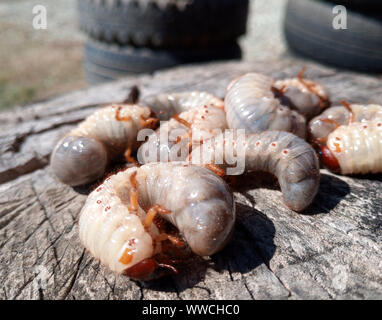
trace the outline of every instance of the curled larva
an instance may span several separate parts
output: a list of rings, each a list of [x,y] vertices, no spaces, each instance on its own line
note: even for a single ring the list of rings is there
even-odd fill
[[[374,104],[367,105],[349,104],[344,101],[340,101],[344,106],[337,106],[327,109],[320,115],[311,120],[309,124],[309,138],[314,146],[317,148],[323,165],[334,172],[344,174],[360,174],[381,172],[381,165],[382,159],[381,152],[381,133],[380,128],[382,124],[382,106]]]
[[[100,109],[88,117],[58,142],[52,153],[51,160],[51,167],[55,175],[64,183],[73,186],[81,185],[92,182],[101,177],[105,172],[107,166],[110,161],[121,154],[128,149],[131,151],[137,147],[136,137],[140,129],[154,126],[158,120],[152,117],[151,109],[134,104],[122,104],[120,105],[111,105]]]
[[[304,79],[303,76],[305,69],[305,67],[296,78],[284,79],[275,81],[273,85],[273,90],[276,95],[281,101],[283,105],[287,105],[292,109],[294,109],[304,116],[308,120],[320,113],[330,105],[330,101],[326,90],[319,84],[308,79]]]
[[[154,163],[127,169],[110,177],[89,195],[80,215],[79,226],[80,238],[83,244],[95,258],[115,272],[124,274],[135,279],[148,280],[170,272],[176,272],[174,265],[167,256],[169,253],[164,241],[168,240],[176,246],[182,247],[184,241],[195,254],[203,256],[211,255],[222,249],[231,236],[235,219],[235,207],[232,193],[226,183],[218,176],[204,168],[179,162],[172,163]],[[178,229],[179,235],[167,234],[156,215],[166,219]]]
[[[227,122],[228,126],[233,129],[245,129],[247,133],[257,133],[268,130],[276,130],[292,132],[303,138],[305,137],[306,125],[306,120],[302,115],[286,106],[283,106],[272,90],[274,83],[273,79],[265,75],[257,73],[248,73],[233,81],[228,87],[225,98],[225,106]]]
[[[376,119],[382,119],[382,106],[374,104],[365,105],[355,104],[348,104],[344,101],[342,101],[343,106],[335,106],[326,110],[318,116],[312,119],[309,123],[309,131],[310,139],[313,143],[316,139],[322,140],[326,139],[330,133],[340,126],[348,124],[352,122],[361,122]]]
[[[248,73],[232,81],[228,86],[225,99],[225,107],[227,114],[227,122],[229,127],[235,129],[244,129],[249,133],[257,133],[268,130],[274,130],[291,132],[302,138],[305,138],[306,130],[306,120],[319,113],[330,104],[328,96],[324,88],[312,81],[302,78],[303,70],[297,78],[274,81],[271,77],[257,73]]]
[[[186,159],[190,151],[215,135],[220,133],[227,128],[225,112],[221,107],[213,104],[203,104],[198,107],[194,107],[175,116],[168,121],[161,124],[154,134],[150,135],[147,141],[139,148],[138,155],[138,159],[140,163],[176,161],[182,161]]]
[[[200,107],[206,105],[208,106],[213,105],[219,108],[224,109],[224,103],[222,100],[207,92],[201,91],[189,91],[191,92],[167,93],[159,94],[146,97],[142,100],[141,104],[149,107],[153,110],[160,120],[166,120],[170,119],[173,115],[183,113],[181,112],[187,111],[196,107]]]
[[[370,121],[356,122],[340,126],[328,135],[326,146],[322,146],[320,151],[321,159],[324,165],[333,171],[343,174],[355,174],[378,173],[382,172],[382,119],[368,120]]]
[[[224,168],[235,165],[237,168],[241,157],[244,160],[242,164],[244,172],[260,171],[269,172],[275,175],[278,179],[285,202],[288,207],[295,211],[301,211],[308,207],[312,202],[318,190],[320,177],[319,162],[316,154],[314,150],[308,143],[291,133],[276,131],[266,131],[258,134],[243,135],[243,139],[239,139],[236,134],[228,136],[224,135],[216,136],[198,148],[193,150],[191,157],[192,163],[206,165],[217,165]]]

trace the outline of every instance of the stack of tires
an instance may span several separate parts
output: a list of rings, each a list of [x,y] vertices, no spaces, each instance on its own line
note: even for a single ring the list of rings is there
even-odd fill
[[[284,25],[285,34],[288,45],[294,52],[321,62],[338,67],[359,71],[377,73],[382,72],[382,1],[376,0],[289,0]]]
[[[182,64],[215,60],[241,59],[241,50],[237,43],[237,38],[245,33],[248,13],[249,0],[78,0],[80,28],[89,36],[85,48],[85,68],[89,84],[96,84],[129,75],[143,73],[151,73],[157,70],[171,67]]]

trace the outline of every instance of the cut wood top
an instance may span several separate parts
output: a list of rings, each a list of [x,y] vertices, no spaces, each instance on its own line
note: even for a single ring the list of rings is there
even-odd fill
[[[281,63],[223,63],[182,67],[156,73],[152,76],[131,77],[117,82],[63,96],[44,102],[0,114],[0,267],[0,299],[276,299],[382,298],[382,175],[359,177],[341,177],[323,170],[319,192],[311,208],[304,214],[295,213],[284,207],[281,192],[260,180],[250,183],[235,194],[238,216],[233,239],[224,250],[207,260],[200,261],[178,275],[148,283],[134,282],[123,276],[116,276],[101,265],[85,251],[78,238],[78,215],[86,198],[85,191],[63,185],[53,176],[49,167],[49,156],[57,140],[77,123],[96,109],[98,104],[123,100],[131,86],[138,85],[144,95],[165,92],[192,90],[205,90],[224,98],[225,87],[232,78],[250,71],[261,72],[280,78],[296,76],[304,65]],[[382,103],[382,83],[378,78],[330,69],[308,63],[306,77],[317,81],[328,89],[335,104],[342,100],[357,103]]]

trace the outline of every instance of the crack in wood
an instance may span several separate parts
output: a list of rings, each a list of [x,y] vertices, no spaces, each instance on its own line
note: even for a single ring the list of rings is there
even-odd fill
[[[152,76],[135,77],[85,91],[72,94],[10,113],[0,114],[0,153],[0,178],[2,199],[0,206],[1,224],[8,223],[0,229],[0,259],[1,264],[0,277],[6,284],[0,294],[4,298],[27,297],[27,289],[36,275],[29,276],[29,265],[43,264],[51,273],[48,287],[34,293],[34,298],[45,299],[122,298],[127,292],[116,287],[120,277],[109,278],[100,265],[93,271],[95,263],[93,258],[86,259],[86,251],[80,253],[78,235],[74,230],[77,225],[77,215],[84,197],[56,182],[52,183],[50,170],[36,171],[49,165],[49,153],[54,146],[44,141],[46,135],[55,139],[68,127],[80,121],[96,107],[112,97],[122,97],[126,87],[136,83],[141,86],[143,96],[163,92],[202,89],[222,97],[229,81],[240,74],[253,70],[278,77],[293,76],[302,66],[281,61],[269,65],[258,63],[225,63],[177,68],[156,73]],[[325,173],[324,184],[311,216],[297,215],[282,207],[280,190],[270,186],[264,194],[256,189],[263,186],[249,188],[248,192],[237,191],[238,200],[254,210],[255,214],[238,214],[238,233],[227,251],[220,253],[219,263],[226,272],[214,272],[203,274],[206,278],[197,282],[187,279],[187,284],[175,277],[167,279],[159,296],[163,297],[168,290],[170,296],[179,299],[190,296],[212,298],[218,287],[220,298],[242,296],[258,299],[266,297],[301,298],[302,293],[312,298],[374,298],[382,289],[382,266],[376,262],[382,260],[381,233],[378,228],[382,223],[379,207],[382,202],[382,179],[350,177],[328,178],[329,174]],[[362,75],[347,73],[312,64],[310,75],[330,88],[332,101],[339,101],[345,94],[348,100],[363,103],[381,95],[380,80]],[[339,261],[344,265],[351,263],[351,271],[346,274],[352,287],[343,292],[337,290],[333,284],[331,271]],[[144,299],[158,296],[158,288],[145,287],[127,279],[122,279],[134,298]],[[270,288],[270,292],[260,292],[255,288]],[[15,192],[22,195],[17,201],[13,202]],[[14,268],[20,269],[19,274],[14,275]],[[100,287],[107,291],[100,294]],[[20,122],[15,122],[16,117],[20,117]],[[22,199],[24,194],[32,195]],[[49,190],[43,186],[49,184]],[[335,179],[343,180],[342,184]]]
[[[67,298],[71,291],[79,274],[80,267],[85,255],[86,251],[87,250],[83,249],[82,253],[76,264],[76,267],[74,272],[72,276],[68,287],[66,287],[63,293],[60,298],[63,300],[64,300]]]
[[[39,195],[38,194],[35,188],[34,184],[31,184],[31,187],[34,194],[38,203],[40,206],[50,226],[55,234],[57,233],[57,232],[51,221],[46,209],[46,208],[42,202]]]

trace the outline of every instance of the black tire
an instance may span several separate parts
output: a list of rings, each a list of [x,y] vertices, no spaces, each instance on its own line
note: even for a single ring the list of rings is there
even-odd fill
[[[347,9],[347,29],[335,30],[332,25],[333,19],[333,4],[323,1],[289,0],[287,7],[284,28],[286,38],[289,46],[294,52],[321,62],[335,66],[354,70],[375,73],[382,72],[382,14],[378,14],[368,15]]]
[[[219,46],[234,43],[239,36],[245,34],[249,4],[249,0],[190,0],[182,9],[180,4],[187,2],[183,0],[94,0],[78,0],[80,28],[93,38],[106,42],[124,45],[128,44],[138,47],[167,48],[206,47]]]
[[[382,3],[381,4],[381,0],[325,0],[328,2],[333,3],[339,5],[343,5],[347,7],[347,8],[360,9],[365,9],[380,8]]]
[[[99,84],[108,81],[115,80],[128,75],[136,75],[142,73],[148,73],[182,64],[217,60],[241,59],[241,50],[238,44],[205,50],[177,50],[179,49],[167,50],[159,49],[155,50],[146,48],[136,48],[129,46],[121,46],[108,44],[98,41],[92,40],[88,40],[85,49],[85,69],[87,76],[88,83],[91,85]]]

